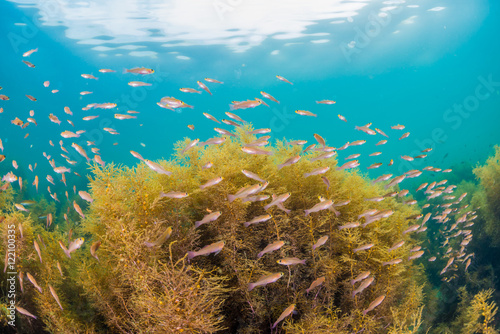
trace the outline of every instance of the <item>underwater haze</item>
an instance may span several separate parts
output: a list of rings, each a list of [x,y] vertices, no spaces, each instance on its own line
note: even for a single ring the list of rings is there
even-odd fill
[[[498,318],[500,259],[500,147],[500,2],[489,0],[466,1],[394,0],[300,0],[122,1],[12,0],[0,3],[0,224],[0,249],[5,265],[0,277],[0,326],[8,333],[497,333]]]

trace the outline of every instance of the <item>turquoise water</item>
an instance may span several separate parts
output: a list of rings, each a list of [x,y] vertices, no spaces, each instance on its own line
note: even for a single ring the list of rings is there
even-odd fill
[[[257,128],[271,128],[272,139],[303,139],[315,144],[313,133],[321,134],[330,146],[339,147],[348,141],[364,139],[368,144],[337,152],[341,164],[349,154],[360,153],[361,171],[373,178],[386,173],[397,175],[427,166],[454,169],[447,177],[453,185],[472,177],[470,169],[491,155],[495,144],[500,144],[500,39],[500,4],[494,1],[311,1],[306,5],[299,1],[280,1],[270,4],[260,1],[222,1],[188,2],[83,1],[79,2],[39,1],[13,1],[0,4],[1,55],[0,92],[11,99],[0,103],[0,134],[6,158],[0,165],[0,176],[12,171],[29,183],[22,199],[48,197],[47,186],[65,203],[64,190],[86,188],[87,162],[70,145],[75,141],[92,157],[87,141],[94,141],[104,162],[132,166],[139,162],[128,152],[133,149],[149,160],[167,159],[173,152],[173,143],[186,137],[203,141],[216,135],[213,126],[231,130],[230,126],[217,124],[201,115],[206,112],[220,119],[225,118],[231,101],[261,98],[260,90],[273,95],[280,103],[265,100],[269,105],[234,112]],[[82,176],[67,173],[68,189],[61,183],[44,157],[43,151],[54,158],[57,166],[67,166]],[[391,137],[385,146],[373,146],[383,137],[366,135],[353,128],[368,123],[383,130]],[[165,95],[178,98],[195,108],[172,111],[156,105]],[[205,82],[213,94],[189,94],[178,91],[182,87],[198,88],[196,82],[207,77],[221,80],[223,84]],[[16,116],[25,122],[33,109],[37,123],[22,129],[10,123]],[[116,102],[115,109],[82,110],[88,103]],[[146,67],[156,70],[152,75],[137,75],[122,72],[133,67]],[[400,155],[416,156],[425,148],[433,148],[426,159],[407,162]],[[38,196],[32,186],[33,174],[27,167],[36,163],[40,183]],[[63,131],[86,130],[79,139],[64,139],[59,134]],[[137,119],[119,120],[112,116],[116,113],[125,114],[129,110],[138,110]],[[433,173],[427,173],[417,180],[406,181],[412,185],[437,178]],[[126,84],[133,80],[151,83],[151,87],[133,88]],[[299,116],[293,112],[298,109],[313,111],[318,117]],[[325,99],[336,100],[335,105],[319,105],[315,101]],[[381,161],[385,166],[368,171],[366,166]],[[70,166],[59,153],[66,154],[78,164]],[[51,112],[62,121],[59,126],[48,119]],[[396,124],[406,125],[405,131],[390,130]],[[82,73],[95,75],[99,80],[83,79]],[[53,174],[56,186],[51,185],[44,177]],[[276,74],[287,78],[293,85],[277,80]],[[87,115],[100,115],[96,120],[82,121]],[[23,53],[37,47],[38,51],[24,58]],[[116,129],[118,136],[104,131],[104,127]],[[62,152],[58,146],[61,139],[69,153]],[[26,67],[22,59],[36,64],[35,68]],[[99,73],[102,68],[114,69],[115,73]],[[72,116],[63,113],[66,105],[73,111]],[[406,131],[411,132],[408,138],[397,140]],[[367,156],[376,151],[384,152],[378,157]],[[24,94],[35,96],[38,101],[30,101]],[[18,170],[12,168],[13,159],[20,165]],[[80,91],[93,91],[90,95],[80,96]],[[344,115],[348,122],[339,121],[338,114]],[[43,87],[43,81],[50,81],[50,87]],[[196,126],[194,131],[187,128],[188,123]],[[392,158],[395,165],[387,165]]]

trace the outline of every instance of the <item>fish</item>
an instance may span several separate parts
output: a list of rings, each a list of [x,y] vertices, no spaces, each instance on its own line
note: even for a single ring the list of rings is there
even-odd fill
[[[388,249],[388,252],[390,252],[404,245],[405,241],[403,240],[398,242],[397,242],[392,245],[392,247]]]
[[[402,259],[400,258],[396,259],[395,259],[385,262],[382,263],[382,266],[389,265],[395,265],[402,262]]]
[[[85,151],[82,147],[75,143],[72,143],[71,146],[72,147],[82,156],[85,158],[86,158],[87,162],[90,162],[90,158],[87,155]]]
[[[75,251],[80,248],[83,244],[84,242],[84,238],[77,238],[70,242],[68,247],[66,250],[66,248],[60,240],[59,243],[64,252],[67,256],[69,258],[71,258],[71,253]]]
[[[119,120],[132,119],[137,119],[137,116],[128,115],[124,114],[114,114],[114,118]]]
[[[348,223],[338,227],[339,230],[342,230],[348,228],[355,228],[360,226],[360,223],[358,222],[352,222]]]
[[[383,164],[381,163],[374,163],[368,167],[366,168],[369,169],[373,169],[378,168]]]
[[[305,110],[295,110],[295,114],[296,113],[300,115],[307,116],[317,117],[317,114],[315,114],[309,111]]]
[[[331,167],[327,166],[325,167],[321,167],[317,168],[310,172],[306,173],[304,173],[304,177],[306,178],[313,175],[317,175],[326,173],[330,168]]]
[[[402,233],[403,235],[408,233],[413,232],[417,230],[421,227],[419,224],[416,224],[411,226]]]
[[[374,301],[370,303],[369,307],[362,312],[364,316],[365,315],[371,311],[375,308],[382,303],[385,298],[385,295],[380,295],[382,296],[377,297]]]
[[[408,257],[408,259],[409,261],[415,259],[419,258],[420,257],[425,253],[423,252],[425,251],[421,250],[414,253],[414,254]]]
[[[173,230],[172,227],[168,227],[160,236],[156,241],[152,242],[144,242],[144,244],[148,247],[160,247],[171,235]]]
[[[249,178],[253,179],[257,181],[265,183],[266,181],[264,180],[256,174],[252,172],[245,170],[241,170],[243,174]]]
[[[374,277],[368,277],[362,281],[358,288],[353,291],[352,296],[354,298],[356,294],[360,293],[373,283],[374,279]]]
[[[279,249],[286,243],[283,241],[276,241],[272,243],[267,245],[262,251],[258,253],[257,257],[260,258],[265,254]]]
[[[37,317],[25,309],[21,307],[16,305],[15,307],[18,312],[24,315],[31,317],[35,319],[37,319]]]
[[[211,95],[212,95],[211,91],[209,89],[203,82],[199,81],[197,81],[198,86],[204,90]]]
[[[260,278],[254,283],[249,283],[248,286],[248,291],[252,291],[255,287],[264,286],[271,283],[275,282],[283,276],[284,274],[280,272],[271,274],[267,275],[264,275]]]
[[[39,292],[42,293],[42,289],[37,283],[35,279],[30,273],[26,273],[26,274],[28,278],[28,279]]]
[[[213,83],[223,84],[224,82],[219,81],[215,79],[209,78],[204,78],[205,81]]]
[[[222,250],[226,242],[222,241],[218,241],[218,242],[213,243],[202,248],[198,251],[191,251],[187,253],[188,257],[188,260],[190,260],[197,256],[203,255],[206,256],[213,253],[216,255]]]
[[[357,277],[350,281],[351,285],[355,285],[354,284],[365,279],[369,276],[370,276],[371,272],[370,271],[367,271],[360,273]]]
[[[165,170],[162,166],[157,163],[154,162],[147,159],[142,160],[144,161],[149,168],[158,173],[161,174],[168,175],[166,176],[172,175],[172,172]]]
[[[288,199],[291,195],[291,193],[289,192],[280,195],[274,198],[271,203],[270,203],[265,206],[264,205],[264,210],[268,210],[270,207],[280,204],[278,203],[282,203]]]
[[[31,68],[35,68],[35,65],[32,63],[28,61],[22,60],[23,63],[27,65],[27,66]]]
[[[321,101],[316,101],[317,104],[324,104],[329,105],[336,104],[336,101],[332,100],[319,100]]]
[[[279,80],[290,84],[292,85],[294,84],[285,78],[281,76],[277,75],[276,74],[276,78],[279,79]]]
[[[403,174],[403,175],[398,176],[393,178],[385,187],[385,189],[389,189],[388,188],[398,184],[403,181],[406,177],[407,176]]]
[[[42,260],[41,251],[37,242],[36,241],[35,239],[34,242],[34,246],[37,253],[39,257],[41,264],[42,262]]]
[[[216,220],[220,217],[221,213],[220,211],[216,211],[216,212],[209,213],[209,214],[204,216],[202,220],[198,221],[195,222],[195,228],[197,228],[202,225],[207,223],[212,222]]]
[[[319,155],[311,159],[310,158],[310,162],[313,162],[319,160],[324,160],[332,157],[336,155],[336,152],[334,151],[330,152],[326,152]]]
[[[401,130],[402,130],[406,127],[403,125],[397,124],[399,125],[391,126],[392,129]]]
[[[57,295],[53,287],[49,284],[48,285],[49,289],[53,297],[54,298],[61,309],[62,311],[63,309],[63,308]]]
[[[155,71],[152,69],[147,68],[143,67],[138,67],[130,69],[126,69],[125,68],[124,73],[129,73],[145,75],[153,74]]]
[[[28,212],[30,211],[28,210],[21,204],[16,203],[14,204],[17,209],[21,211]]]
[[[189,193],[183,192],[175,191],[171,191],[167,193],[161,192],[160,193],[160,198],[166,197],[169,198],[178,198],[176,199],[184,198],[190,195],[187,194]]]
[[[271,95],[263,91],[260,91],[260,93],[263,97],[272,101],[279,104],[280,102],[275,98]]]
[[[323,210],[325,210],[329,208],[333,205],[333,200],[327,200],[319,202],[310,209],[303,210],[305,211],[305,216],[307,216],[311,213],[317,212]]]
[[[282,313],[277,320],[273,325],[272,327],[273,329],[284,319],[294,312],[295,308],[295,304],[291,304],[293,305],[288,306]]]
[[[78,193],[79,195],[82,199],[91,203],[93,202],[93,199],[89,193],[84,191],[79,191]]]
[[[201,188],[199,189],[204,189],[208,187],[210,187],[219,183],[225,178],[223,177],[217,177],[208,181],[204,184],[199,186]]]
[[[91,79],[98,80],[98,78],[90,74],[81,74],[81,78],[82,77],[86,79]]]
[[[100,117],[98,116],[88,116],[81,118],[85,121],[93,120],[94,119]]]
[[[248,100],[244,101],[233,101],[231,105],[230,103],[230,110],[246,109],[250,108],[254,108],[262,104],[261,100]]]
[[[322,276],[312,282],[310,286],[306,289],[306,293],[308,293],[315,288],[323,284],[325,280],[325,276]]]
[[[150,83],[148,83],[140,81],[131,81],[127,83],[129,84],[128,85],[132,87],[139,87],[148,86],[152,86],[152,84]]]
[[[375,245],[372,243],[368,243],[370,244],[366,244],[354,249],[353,248],[353,253],[354,253],[365,250],[369,249]]]
[[[242,146],[241,149],[244,152],[249,154],[262,155],[273,155],[273,152],[267,151],[256,147],[252,147]]]
[[[97,241],[93,243],[90,248],[91,255],[99,261],[98,256],[97,258],[96,252],[99,248],[101,244],[101,241]]]
[[[306,260],[301,260],[295,257],[288,257],[286,258],[285,258],[277,260],[277,263],[283,265],[289,266],[292,265],[301,264],[305,264],[306,262]]]
[[[34,48],[36,49],[32,49],[28,51],[24,52],[22,56],[24,57],[28,57],[35,52],[39,51],[38,50],[38,48]]]
[[[330,237],[326,235],[321,237],[317,240],[317,242],[312,246],[312,250],[314,250],[325,244],[329,238]]]
[[[358,160],[352,160],[345,163],[341,166],[336,168],[336,170],[341,170],[355,168],[359,166],[360,164]]]
[[[76,212],[80,215],[82,219],[85,219],[85,215],[84,215],[82,210],[78,204],[74,201],[73,200],[73,205]]]
[[[407,132],[403,134],[399,139],[400,140],[401,140],[408,137],[410,134],[410,132]]]
[[[245,227],[249,227],[250,225],[255,224],[262,222],[264,222],[272,218],[271,215],[267,214],[265,215],[261,215],[254,218],[250,221],[244,223],[244,224]]]

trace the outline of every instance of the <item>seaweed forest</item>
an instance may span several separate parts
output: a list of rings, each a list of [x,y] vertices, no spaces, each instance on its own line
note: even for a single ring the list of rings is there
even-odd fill
[[[5,333],[358,333],[497,333],[498,282],[497,278],[500,212],[500,147],[495,147],[495,156],[473,170],[476,179],[461,182],[452,187],[444,183],[424,186],[407,194],[400,179],[372,180],[353,165],[341,165],[322,138],[315,134],[320,149],[307,150],[284,139],[266,147],[266,153],[257,154],[258,131],[245,122],[228,135],[216,137],[217,143],[197,143],[188,138],[176,143],[174,156],[155,162],[143,158],[135,152],[139,161],[134,167],[91,163],[88,172],[88,193],[74,194],[58,208],[43,199],[22,205],[22,196],[7,182],[1,182],[0,253],[5,254],[5,268],[0,275],[2,296],[8,296],[9,289],[8,272],[16,272],[16,300],[19,307],[14,313],[5,297],[1,300],[0,317]],[[8,251],[11,238],[16,240],[15,268],[8,268]],[[405,176],[410,179],[422,174],[410,170]],[[13,314],[17,317],[16,328],[8,326]],[[253,155],[243,148],[254,148]]]

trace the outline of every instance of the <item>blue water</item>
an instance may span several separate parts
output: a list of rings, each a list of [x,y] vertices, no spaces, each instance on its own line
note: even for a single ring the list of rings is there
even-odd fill
[[[322,135],[330,146],[340,147],[347,141],[366,139],[368,144],[339,151],[339,164],[350,154],[361,153],[360,161],[363,168],[374,162],[395,163],[369,172],[371,178],[389,172],[397,175],[411,169],[421,169],[426,166],[457,169],[482,163],[499,141],[500,72],[499,3],[485,1],[356,1],[313,1],[307,8],[298,2],[281,2],[264,6],[264,2],[224,1],[186,3],[173,1],[158,4],[153,2],[79,2],[70,4],[48,1],[14,1],[1,3],[0,19],[1,39],[0,93],[10,97],[10,101],[0,101],[1,137],[7,158],[0,166],[1,176],[13,169],[10,161],[16,160],[20,166],[16,173],[31,184],[34,176],[26,167],[38,163],[36,173],[40,178],[40,194],[46,194],[48,183],[43,176],[52,172],[42,152],[53,156],[57,166],[67,165],[58,144],[62,130],[86,130],[76,141],[93,157],[85,141],[95,141],[104,162],[132,166],[138,162],[128,151],[133,150],[152,160],[171,157],[174,142],[185,137],[207,139],[216,135],[212,127],[224,127],[205,118],[202,113],[207,112],[220,119],[225,118],[231,101],[261,97],[259,91],[266,91],[282,103],[266,102],[270,105],[239,111],[238,115],[258,128],[272,128],[272,139],[304,139],[314,144],[313,132]],[[71,148],[72,139],[63,139],[64,145],[78,164],[70,168],[84,177],[68,174],[68,184],[84,187],[88,166],[83,158]],[[373,146],[382,136],[367,136],[353,128],[370,122],[391,136],[387,145]],[[222,80],[223,85],[207,83],[213,94],[188,94],[178,91],[182,87],[198,88],[196,82],[206,77]],[[195,107],[174,112],[155,105],[164,96],[174,96]],[[39,125],[21,129],[9,122],[17,116],[25,121],[32,109]],[[401,154],[414,156],[427,147],[435,148],[426,159],[410,163],[400,159]],[[88,103],[116,102],[118,107],[110,110],[80,110]],[[122,73],[124,69],[139,66],[155,69],[155,74],[144,76]],[[127,110],[139,111],[137,120],[116,120],[113,113],[125,114]],[[133,80],[151,82],[152,87],[132,88],[126,84]],[[317,118],[294,114],[298,108],[318,113]],[[317,105],[315,100],[336,99],[336,105]],[[278,74],[294,82],[293,87],[276,79]],[[33,47],[40,50],[25,59],[21,55]],[[49,121],[49,112],[59,117],[61,126]],[[82,72],[98,76],[98,81],[81,78]],[[405,124],[405,131],[390,130],[390,125]],[[99,68],[113,68],[117,73],[98,73]],[[101,115],[95,120],[84,122],[82,116]],[[120,135],[110,135],[103,127],[115,128]],[[64,187],[58,183],[59,200],[64,198]],[[37,68],[30,68],[22,63],[23,59],[33,62]],[[398,137],[408,130],[411,136],[399,142]],[[384,153],[376,158],[367,156],[378,149]],[[74,116],[64,114],[64,105],[72,109]],[[25,93],[37,97],[36,103],[26,99]],[[461,112],[453,111],[454,105],[464,105]],[[80,96],[79,91],[93,91],[92,95]],[[337,114],[345,116],[349,122],[339,121]],[[50,80],[49,89],[41,84]],[[74,121],[74,129],[65,119]],[[195,124],[194,132],[186,127]]]

